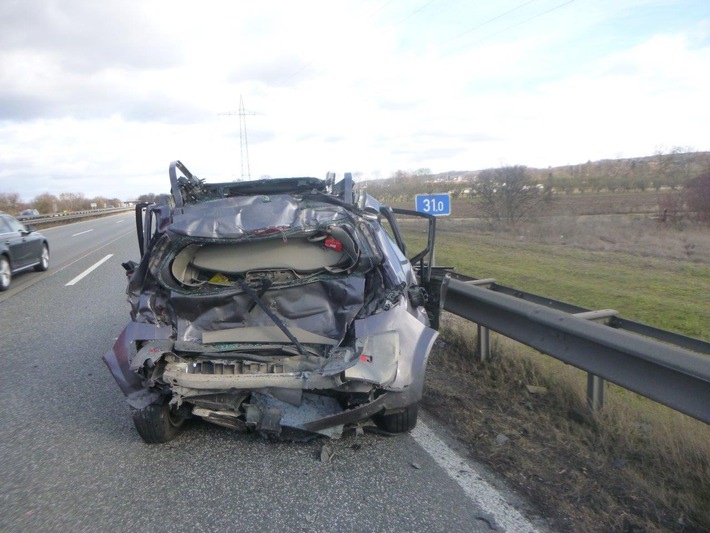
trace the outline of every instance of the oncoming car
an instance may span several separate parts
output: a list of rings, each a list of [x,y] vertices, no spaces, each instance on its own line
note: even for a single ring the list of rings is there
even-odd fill
[[[46,271],[49,267],[49,245],[47,239],[31,226],[26,226],[10,215],[0,212],[0,292],[9,289],[13,277],[16,273],[33,268],[37,271]]]
[[[20,217],[38,217],[40,214],[38,210],[36,209],[25,209],[27,210],[23,210],[20,214]]]
[[[415,427],[427,361],[437,334],[442,289],[449,278],[432,275],[435,218],[382,205],[364,191],[355,192],[349,173],[338,184],[330,172],[327,179],[289,178],[210,184],[196,178],[178,160],[170,165],[171,195],[159,197],[155,203],[136,205],[136,219],[141,261],[124,263],[128,278],[127,291],[132,320],[103,359],[126,396],[138,434],[148,443],[166,442],[179,434],[191,416],[233,429],[284,436],[306,432],[338,437],[344,428],[370,421],[386,432],[403,433]],[[429,240],[425,249],[409,259],[394,213],[426,219]]]

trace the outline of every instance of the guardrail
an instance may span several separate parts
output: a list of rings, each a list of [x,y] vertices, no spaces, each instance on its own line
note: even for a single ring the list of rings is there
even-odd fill
[[[520,342],[571,365],[588,372],[587,401],[591,410],[603,408],[606,380],[710,424],[710,356],[710,343],[620,318],[614,310],[591,311],[580,307],[499,285],[492,279],[481,280],[457,274],[451,274],[443,305],[444,309],[478,324],[478,351],[483,360],[490,356],[490,330]]]
[[[127,207],[125,208],[113,208],[97,209],[67,213],[46,214],[42,214],[35,216],[18,216],[17,219],[23,223],[35,226],[40,226],[63,221],[109,215],[125,211],[132,211],[134,207]]]

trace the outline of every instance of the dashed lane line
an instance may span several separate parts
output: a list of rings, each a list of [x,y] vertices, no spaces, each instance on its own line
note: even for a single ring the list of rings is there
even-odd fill
[[[72,286],[80,281],[94,270],[113,256],[113,254],[109,254],[87,269],[79,275],[66,284],[66,286]]]

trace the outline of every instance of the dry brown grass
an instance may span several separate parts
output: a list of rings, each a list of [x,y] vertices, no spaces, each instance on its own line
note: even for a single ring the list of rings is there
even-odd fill
[[[597,216],[559,217],[541,218],[523,228],[518,232],[521,237],[545,244],[560,243],[587,250],[625,253],[645,257],[655,257],[696,262],[710,262],[710,232],[707,227],[688,222],[664,223],[644,217],[617,215],[601,215]]]
[[[447,314],[428,373],[424,405],[449,425],[459,438],[468,444],[472,454],[495,469],[539,507],[542,515],[550,519],[554,528],[565,531],[710,531],[710,427],[617,387],[608,386],[605,410],[593,416],[586,414],[585,399],[586,374],[514,342],[494,336],[494,361],[484,364],[476,361],[470,347],[475,345],[475,328],[468,322]],[[549,392],[543,395],[528,393],[527,385],[543,387]],[[495,439],[502,434],[508,439],[502,446]]]
[[[626,215],[594,215],[590,216],[554,216],[535,219],[524,224],[517,228],[493,228],[483,219],[440,219],[437,226],[439,231],[485,234],[497,234],[504,238],[542,244],[560,244],[581,249],[614,253],[618,252],[643,257],[657,257],[667,259],[696,262],[710,262],[710,230],[707,225],[701,225],[689,222],[663,223],[644,216]]]
[[[559,194],[536,216],[514,228],[502,226],[495,227],[484,218],[476,199],[452,199],[452,216],[438,219],[438,226],[444,231],[457,231],[495,234],[542,244],[562,244],[594,251],[622,252],[645,257],[656,257],[697,262],[710,262],[710,227],[698,224],[686,218],[669,218],[663,223],[659,218],[665,196],[678,197],[678,193],[660,193],[653,191],[637,192],[570,194]],[[412,199],[393,203],[397,207],[411,208]]]

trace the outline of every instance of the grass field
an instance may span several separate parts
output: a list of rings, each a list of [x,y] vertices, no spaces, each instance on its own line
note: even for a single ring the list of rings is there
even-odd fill
[[[692,232],[679,232],[674,236],[680,243],[678,257],[667,257],[669,235],[665,233],[644,243],[642,251],[624,252],[622,243],[613,251],[590,249],[565,239],[551,244],[505,233],[484,232],[461,222],[451,223],[442,220],[437,227],[436,264],[456,267],[457,272],[479,278],[494,278],[501,284],[592,309],[616,308],[622,317],[710,341],[710,261],[695,260],[709,252],[710,244],[701,239],[708,230],[698,229],[694,241],[702,242],[702,250],[695,246],[692,254],[682,258],[686,246],[681,239],[688,240]],[[408,240],[414,248],[425,244],[423,233],[405,225]],[[563,231],[577,233],[570,238],[587,243],[588,239],[581,238],[581,230],[568,227]]]

